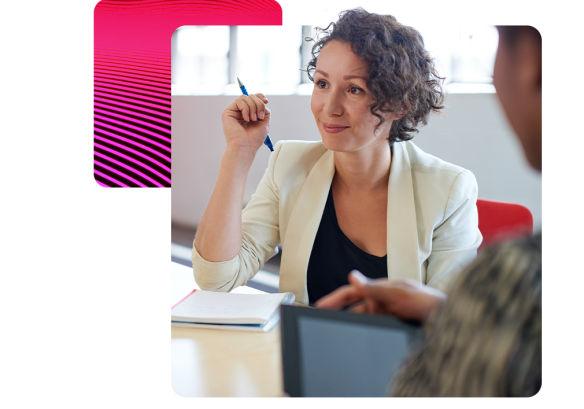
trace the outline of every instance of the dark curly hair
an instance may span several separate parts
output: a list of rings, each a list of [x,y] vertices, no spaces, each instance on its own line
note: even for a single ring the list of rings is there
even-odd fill
[[[376,130],[385,120],[378,112],[395,112],[399,114],[406,113],[400,119],[393,122],[389,136],[389,142],[410,140],[417,131],[417,124],[427,125],[430,111],[437,112],[443,108],[444,96],[441,84],[444,78],[438,76],[434,62],[425,48],[422,37],[419,32],[412,28],[401,24],[391,15],[380,15],[368,12],[361,8],[341,12],[337,23],[331,23],[325,28],[316,27],[314,38],[306,38],[307,41],[315,41],[312,51],[312,58],[307,65],[307,72],[310,79],[314,81],[313,76],[320,51],[329,41],[336,40],[350,45],[353,52],[367,63],[369,74],[367,87],[373,95],[375,101],[370,107],[371,113],[379,119]]]

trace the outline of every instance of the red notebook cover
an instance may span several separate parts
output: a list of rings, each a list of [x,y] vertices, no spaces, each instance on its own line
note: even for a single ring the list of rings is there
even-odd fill
[[[196,291],[198,290],[194,289],[193,291],[188,294],[182,299],[173,306],[172,305],[171,310],[173,309],[181,303]]]

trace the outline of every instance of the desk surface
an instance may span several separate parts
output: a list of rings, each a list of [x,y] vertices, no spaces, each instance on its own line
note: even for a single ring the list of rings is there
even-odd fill
[[[280,330],[279,325],[266,333],[261,333],[178,327],[171,327],[171,377],[173,390],[180,396],[187,397],[227,397],[231,396],[274,397],[283,395],[282,383]],[[196,287],[191,268],[176,263],[172,263],[172,277],[171,306],[176,303]],[[247,287],[239,287],[232,292],[237,293],[262,293],[262,291]]]

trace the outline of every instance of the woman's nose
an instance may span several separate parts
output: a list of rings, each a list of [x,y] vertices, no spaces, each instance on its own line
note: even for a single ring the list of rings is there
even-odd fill
[[[324,113],[329,116],[339,116],[343,114],[344,110],[340,96],[335,92],[330,92],[327,96],[324,107]]]

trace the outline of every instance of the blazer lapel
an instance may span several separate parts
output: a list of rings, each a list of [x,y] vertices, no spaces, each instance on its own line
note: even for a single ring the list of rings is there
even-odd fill
[[[310,172],[302,188],[292,211],[286,235],[282,242],[283,247],[280,276],[280,291],[288,291],[294,293],[298,302],[308,304],[308,297],[306,285],[306,272],[315,237],[318,230],[335,170],[333,152],[327,150],[316,163]]]
[[[388,279],[404,279],[409,278],[422,281],[418,251],[418,245],[417,224],[413,185],[409,156],[406,147],[406,142],[398,142],[393,145],[393,155],[390,167],[388,190],[387,221],[387,251]]]

